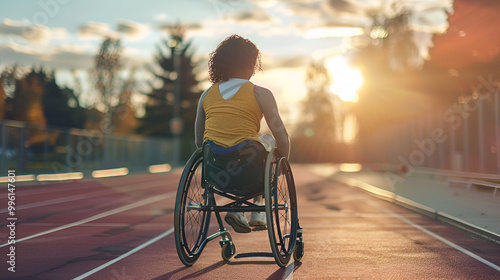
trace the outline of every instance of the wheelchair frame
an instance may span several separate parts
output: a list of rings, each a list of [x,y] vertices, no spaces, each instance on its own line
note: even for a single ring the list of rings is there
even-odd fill
[[[268,153],[265,164],[264,193],[258,193],[243,197],[239,197],[222,191],[206,182],[202,177],[203,156],[202,148],[198,148],[192,155],[186,164],[180,180],[176,198],[174,223],[176,248],[178,255],[183,264],[190,266],[196,262],[208,242],[220,237],[221,253],[222,258],[227,261],[237,253],[230,232],[225,229],[220,212],[266,212],[268,234],[273,256],[276,262],[281,267],[285,267],[289,262],[292,255],[295,261],[300,261],[304,253],[304,243],[302,237],[302,231],[298,222],[295,186],[290,166],[286,158],[277,156],[275,149]],[[218,232],[208,235],[212,211],[214,213],[219,227]],[[260,195],[265,195],[265,206],[260,206],[248,201]],[[231,199],[232,202],[220,206],[216,204],[215,195]]]

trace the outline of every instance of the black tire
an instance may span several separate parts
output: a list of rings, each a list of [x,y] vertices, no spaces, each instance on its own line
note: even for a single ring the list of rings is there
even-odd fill
[[[289,262],[290,258],[294,251],[297,239],[297,228],[298,224],[297,213],[297,205],[295,187],[294,181],[290,166],[286,158],[272,158],[271,153],[267,159],[266,166],[265,201],[267,222],[269,239],[272,251],[277,264],[281,267],[285,267]]]
[[[224,243],[221,249],[221,255],[223,259],[223,260],[228,261],[234,256],[236,252],[234,243],[231,242],[233,241],[229,241],[225,243]]]
[[[301,260],[304,255],[304,241],[301,240],[296,243],[296,245],[295,249],[293,253],[293,257],[295,261],[301,261]]]
[[[176,198],[174,220],[175,242],[178,255],[183,264],[190,266],[194,264],[200,256],[201,252],[200,246],[207,236],[210,220],[211,212],[200,211],[195,209],[188,209],[187,205],[207,205],[209,198],[205,194],[205,190],[202,185],[202,161],[203,161],[201,149],[197,149],[193,154],[186,164],[181,177],[178,188]]]

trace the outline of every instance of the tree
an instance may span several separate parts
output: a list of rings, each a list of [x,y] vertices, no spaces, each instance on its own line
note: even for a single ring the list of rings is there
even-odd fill
[[[312,62],[307,69],[306,80],[306,85],[308,89],[308,93],[306,98],[302,105],[301,121],[297,125],[295,133],[292,136],[292,159],[295,161],[318,162],[331,161],[334,157],[333,153],[336,142],[335,123],[335,113],[332,93],[329,91],[330,77],[325,67],[322,62]]]
[[[4,83],[2,78],[0,76],[0,119],[4,119],[5,113],[5,101],[6,97],[4,87]]]
[[[48,126],[80,128],[84,128],[85,116],[84,109],[79,106],[79,102],[72,89],[66,88],[60,88],[57,83],[54,73],[51,73],[45,76],[43,100],[44,115],[47,121]]]
[[[195,71],[196,65],[193,61],[193,53],[191,50],[191,42],[184,42],[185,29],[181,24],[175,24],[170,30],[170,38],[162,40],[162,44],[158,48],[158,53],[156,57],[156,67],[149,67],[152,73],[159,82],[160,86],[155,86],[151,85],[151,91],[147,93],[143,93],[147,96],[147,101],[145,107],[145,115],[140,119],[141,123],[138,129],[138,133],[155,136],[170,137],[174,135],[170,128],[171,122],[175,117],[174,111],[176,105],[180,105],[180,117],[183,121],[183,125],[181,134],[183,146],[182,148],[184,157],[189,156],[193,149],[194,137],[194,126],[197,104],[201,92],[198,88],[198,82]],[[180,79],[180,89],[179,100],[176,100],[175,85],[177,79]],[[178,59],[180,70],[178,74],[175,70],[175,60]]]
[[[364,41],[371,41],[371,44],[365,45],[364,48],[371,48],[380,50],[383,54],[385,62],[392,70],[402,72],[413,69],[420,68],[423,64],[425,57],[421,57],[417,43],[414,38],[417,31],[413,30],[410,25],[410,20],[413,15],[412,11],[405,7],[402,2],[393,2],[388,9],[383,9],[383,7],[369,11],[368,14],[371,19],[372,24],[369,30],[367,30]]]
[[[15,81],[15,88],[12,99],[10,101],[13,109],[7,112],[6,118],[41,126],[45,126],[46,122],[44,114],[43,115],[42,99],[44,91],[44,85],[45,73],[42,71],[37,71],[33,70],[22,78]]]
[[[425,4],[418,9],[402,1],[392,1],[392,4],[370,12],[372,23],[364,36],[355,40],[358,44],[351,54],[352,59],[356,67],[360,69],[363,77],[363,85],[359,92],[359,101],[352,105],[351,109],[356,116],[359,126],[358,140],[360,145],[356,149],[366,158],[357,160],[383,161],[387,150],[391,150],[390,144],[383,148],[381,143],[390,143],[383,140],[394,127],[399,124],[423,115],[435,112],[446,103],[448,93],[451,88],[447,78],[442,76],[437,68],[429,69],[429,50],[433,45],[432,37],[434,33],[444,32],[444,23],[433,27],[433,21],[425,21],[425,14],[446,13],[447,8],[435,8],[426,11]],[[441,72],[448,76],[448,69]],[[438,86],[444,89],[437,91]]]
[[[15,88],[13,93],[13,97],[7,100],[9,110],[6,111],[6,118],[23,122],[39,127],[46,127],[46,118],[45,118],[42,104],[42,100],[44,91],[44,84],[45,74],[42,70],[38,71],[33,70],[23,77],[15,80]],[[43,131],[39,130],[34,130],[29,133],[27,133],[24,145],[28,147],[33,145],[42,144],[45,140],[45,135]]]
[[[127,80],[123,82],[120,99],[119,100],[118,105],[114,106],[113,109],[112,123],[114,124],[114,132],[124,134],[132,134],[136,132],[138,121],[131,106],[130,102],[133,90],[135,86],[135,82],[133,78],[135,73],[135,69],[132,69]]]
[[[100,95],[100,101],[103,106],[104,104],[105,120],[105,132],[108,133],[112,131],[113,127],[112,121],[113,107],[117,105],[121,93],[120,88],[121,90],[119,75],[121,68],[122,70],[121,54],[122,48],[120,39],[115,39],[107,36],[104,40],[95,58],[95,65],[91,73],[95,88]]]
[[[11,114],[13,104],[12,99],[14,95],[15,87],[17,79],[19,72],[16,65],[10,67],[6,67],[0,74],[1,86],[1,90],[3,93],[3,98],[3,104],[1,117],[7,119],[8,119]]]

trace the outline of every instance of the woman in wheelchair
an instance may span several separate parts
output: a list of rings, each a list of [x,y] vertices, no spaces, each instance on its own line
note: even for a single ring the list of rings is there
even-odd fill
[[[255,192],[259,188],[264,188],[262,182],[266,152],[275,147],[281,156],[288,158],[289,154],[289,137],[281,119],[273,93],[268,89],[255,85],[249,81],[256,71],[261,70],[261,53],[253,42],[237,35],[232,35],[220,43],[210,55],[209,66],[209,79],[213,85],[202,94],[198,104],[195,126],[195,140],[197,147],[204,147],[204,158],[211,158],[215,169],[210,169],[210,162],[205,173],[225,191],[242,196]],[[243,212],[228,212],[224,219],[236,232],[247,233],[253,230],[266,230],[266,212],[252,212],[249,223]],[[231,166],[242,166],[246,164],[252,164],[255,168],[246,169],[238,174],[230,174]],[[273,136],[267,134],[259,137],[260,125],[263,116]],[[254,204],[263,205],[262,196],[254,198]],[[216,169],[217,165],[228,166],[225,170]]]

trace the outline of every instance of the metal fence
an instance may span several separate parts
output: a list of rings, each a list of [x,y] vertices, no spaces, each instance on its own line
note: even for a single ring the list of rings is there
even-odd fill
[[[16,174],[49,174],[79,171],[85,174],[95,170],[119,168],[126,168],[131,171],[146,171],[150,166],[174,162],[173,142],[168,139],[158,139],[132,135],[119,135],[105,134],[99,130],[89,130],[71,129],[67,130],[33,126],[20,122],[4,120],[0,120],[0,176],[6,176],[8,170],[16,170]]]
[[[487,178],[500,178],[500,94],[498,90],[479,94],[474,94],[470,97],[461,99],[447,109],[437,113],[426,114],[418,118],[400,123],[380,130],[377,134],[370,136],[368,141],[363,145],[364,161],[373,163],[375,162],[398,166],[404,165],[408,168],[422,167],[464,173],[470,173],[476,176]]]

